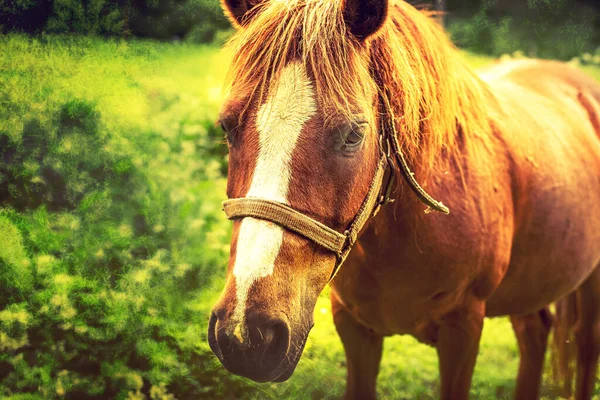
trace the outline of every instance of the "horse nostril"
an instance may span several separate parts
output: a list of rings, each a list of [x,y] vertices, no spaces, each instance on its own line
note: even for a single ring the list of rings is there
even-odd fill
[[[210,317],[208,329],[208,340],[210,347],[215,354],[220,360],[222,357],[222,355],[218,341],[217,333],[217,329],[218,319],[217,315],[213,312]]]
[[[286,323],[280,320],[275,320],[277,321],[272,321],[262,328],[261,335],[262,344],[266,347],[271,346],[285,346],[287,350],[287,346],[289,337],[289,329]]]
[[[249,318],[247,321],[247,326],[250,345],[253,347],[262,347],[266,350],[277,353],[282,352],[286,352],[289,344],[289,328],[287,323],[280,319],[265,319],[259,317],[255,318]]]
[[[276,333],[275,329],[271,327],[267,327],[263,333],[263,345],[268,346],[274,341]]]

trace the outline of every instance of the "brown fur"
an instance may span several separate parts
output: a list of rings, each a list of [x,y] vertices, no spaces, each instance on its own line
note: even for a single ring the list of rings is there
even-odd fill
[[[251,123],[278,72],[290,61],[302,61],[314,82],[320,113],[307,123],[294,154],[288,199],[292,207],[343,232],[365,197],[379,153],[376,137],[381,126],[393,126],[422,186],[450,206],[451,215],[428,214],[402,181],[395,194],[398,201],[382,210],[366,229],[331,286],[335,322],[346,350],[348,370],[347,398],[373,398],[383,336],[408,333],[438,349],[442,399],[467,399],[484,317],[510,315],[522,353],[516,398],[537,397],[548,332],[548,305],[574,292],[577,299],[577,320],[574,327],[578,344],[577,396],[585,400],[591,396],[600,346],[600,287],[597,266],[600,262],[600,138],[598,119],[600,84],[565,64],[530,60],[496,65],[477,75],[466,66],[439,27],[405,2],[391,2],[385,25],[369,38],[359,40],[347,30],[343,5],[330,0],[266,1],[229,44],[234,55],[229,81],[230,103],[244,106],[224,106],[223,117],[239,119],[241,140],[231,150],[228,195],[244,196],[252,171],[257,138]],[[260,376],[244,374],[264,381],[290,377],[313,319],[310,315],[334,262],[334,257],[303,238],[287,232],[272,276],[257,283],[246,309],[286,322],[291,336],[287,359],[275,370]],[[369,123],[363,148],[350,158],[339,155],[330,146],[339,126],[363,118]],[[230,271],[227,285],[213,315],[211,329],[226,329],[235,283]]]

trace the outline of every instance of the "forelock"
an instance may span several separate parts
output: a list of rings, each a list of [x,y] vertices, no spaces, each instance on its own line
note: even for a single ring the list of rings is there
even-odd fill
[[[271,81],[276,81],[280,72],[291,62],[301,62],[314,83],[317,101],[325,118],[329,116],[353,118],[356,113],[372,108],[371,103],[376,87],[369,70],[369,58],[365,45],[360,43],[347,31],[340,2],[317,0],[273,0],[262,2],[253,19],[245,28],[238,31],[228,43],[228,48],[233,57],[227,80],[228,90],[252,98],[259,98],[259,105],[269,93]]]

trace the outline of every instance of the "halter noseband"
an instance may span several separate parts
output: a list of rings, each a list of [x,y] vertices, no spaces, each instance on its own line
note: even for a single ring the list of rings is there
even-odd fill
[[[371,184],[364,201],[347,230],[341,233],[298,211],[285,204],[274,201],[252,197],[236,198],[223,201],[223,210],[230,220],[250,217],[269,221],[298,234],[310,240],[324,248],[336,254],[337,260],[329,280],[333,279],[358,238],[359,234],[370,218],[375,216],[381,206],[394,201],[390,196],[395,178],[393,162],[395,160],[404,178],[420,200],[428,206],[428,210],[433,210],[448,214],[450,210],[442,203],[435,200],[418,184],[408,166],[400,147],[395,134],[386,134],[386,130],[382,130],[379,144],[381,156]],[[388,171],[386,182],[384,186],[386,170]]]

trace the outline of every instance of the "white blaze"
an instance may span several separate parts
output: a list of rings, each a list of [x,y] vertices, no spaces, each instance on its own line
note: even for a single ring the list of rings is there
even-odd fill
[[[313,86],[308,77],[304,66],[299,63],[291,63],[283,69],[278,81],[272,85],[267,99],[258,112],[256,122],[259,135],[259,152],[250,188],[246,196],[271,200],[286,203],[290,178],[290,166],[292,155],[304,125],[316,112]],[[236,281],[236,291],[237,301],[234,318],[238,325],[234,332],[243,342],[243,326],[248,293],[254,282],[273,273],[274,263],[283,240],[283,228],[273,223],[248,217],[242,220],[237,242],[236,260],[233,271]]]

